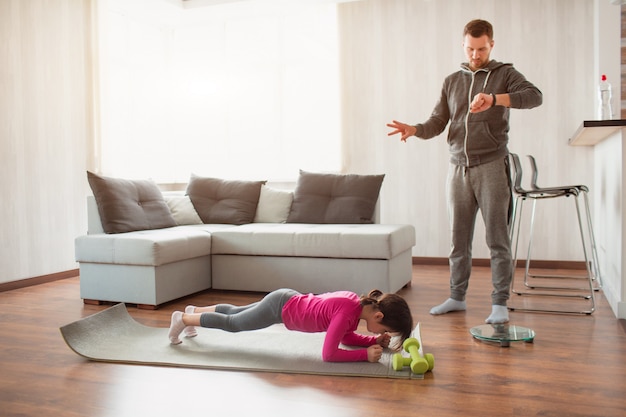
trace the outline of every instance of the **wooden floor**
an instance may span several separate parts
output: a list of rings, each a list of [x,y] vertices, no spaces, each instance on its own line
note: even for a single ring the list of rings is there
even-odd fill
[[[399,292],[409,301],[416,319],[421,322],[425,351],[435,354],[435,370],[422,380],[404,380],[237,372],[114,364],[90,362],[73,353],[65,344],[58,329],[63,325],[107,308],[103,306],[84,305],[79,298],[79,279],[75,278],[0,293],[0,416],[130,416],[316,416],[361,417],[374,416],[626,416],[626,333],[624,321],[616,319],[600,292],[597,312],[588,316],[511,312],[511,324],[533,328],[537,334],[534,343],[516,342],[507,348],[473,339],[468,332],[471,327],[482,324],[490,311],[490,277],[488,268],[480,267],[474,269],[467,301],[468,311],[432,317],[427,311],[448,297],[448,275],[446,266],[414,266],[412,286]],[[166,305],[154,312],[128,307],[130,314],[144,325],[168,327],[171,312],[191,303],[198,305],[225,302],[242,304],[258,300],[262,294],[207,291]]]

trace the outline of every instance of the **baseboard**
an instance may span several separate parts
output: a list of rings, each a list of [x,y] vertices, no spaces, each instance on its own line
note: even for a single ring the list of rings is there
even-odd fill
[[[36,277],[12,281],[4,283],[0,283],[0,292],[3,292],[12,290],[46,283],[69,278],[76,277],[79,275],[79,269],[70,270]]]
[[[558,269],[581,270],[586,270],[585,262],[581,261],[544,260],[533,260],[531,264],[533,268],[548,269]],[[448,258],[430,257],[413,257],[412,260],[413,265],[448,265]],[[490,267],[490,259],[472,259],[472,266],[483,266]],[[517,259],[517,268],[524,268],[527,260]]]

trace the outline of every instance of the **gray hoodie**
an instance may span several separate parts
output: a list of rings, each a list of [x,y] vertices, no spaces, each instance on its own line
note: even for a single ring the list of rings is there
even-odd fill
[[[542,93],[510,64],[491,60],[486,67],[473,72],[469,68],[468,64],[462,64],[460,70],[450,75],[445,79],[440,98],[429,119],[422,124],[417,124],[416,136],[425,139],[433,138],[444,131],[449,121],[451,122],[447,139],[450,149],[450,163],[462,166],[475,166],[505,157],[508,153],[509,109],[502,106],[496,106],[479,113],[469,113],[469,106],[474,96],[479,93],[510,94],[511,108],[528,109],[542,105]]]

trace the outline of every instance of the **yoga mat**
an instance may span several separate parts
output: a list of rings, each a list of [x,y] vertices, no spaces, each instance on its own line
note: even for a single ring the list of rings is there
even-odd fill
[[[324,362],[321,358],[322,345],[325,333],[305,333],[287,330],[281,323],[262,330],[234,333],[213,329],[198,328],[198,336],[191,338],[181,337],[183,344],[171,345],[168,338],[168,329],[150,327],[140,324],[129,315],[125,305],[121,303],[100,312],[64,326],[60,330],[65,341],[71,349],[79,355],[91,360],[106,362],[229,370],[349,376],[413,379],[423,379],[423,375],[412,374],[408,368],[396,372],[391,366],[393,352],[386,350],[378,363],[361,362],[339,363]]]

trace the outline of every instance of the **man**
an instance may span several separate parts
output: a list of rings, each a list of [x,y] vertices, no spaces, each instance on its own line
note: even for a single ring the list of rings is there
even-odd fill
[[[507,157],[508,153],[509,108],[529,109],[542,104],[542,93],[510,64],[502,63],[489,58],[494,45],[492,24],[484,20],[473,20],[465,26],[463,46],[468,62],[461,65],[461,69],[445,78],[440,98],[428,120],[422,124],[410,125],[396,121],[386,125],[394,129],[388,135],[401,134],[401,140],[405,141],[412,136],[424,139],[430,139],[442,133],[450,120],[448,139],[450,154],[450,162],[447,180],[447,193],[452,241],[449,259],[450,269],[450,298],[431,309],[430,313],[434,315],[467,309],[465,299],[471,272],[471,248],[477,212],[480,208],[486,228],[486,240],[490,251],[493,291],[491,295],[492,311],[485,321],[494,324],[508,322],[507,300],[510,294],[510,285],[513,271],[510,240],[508,230],[512,198]]]

